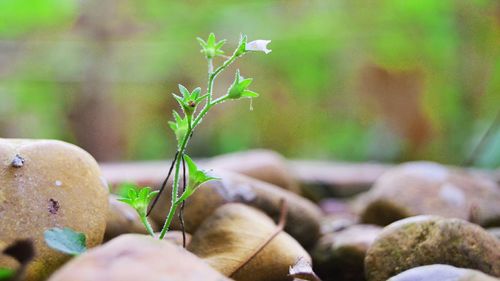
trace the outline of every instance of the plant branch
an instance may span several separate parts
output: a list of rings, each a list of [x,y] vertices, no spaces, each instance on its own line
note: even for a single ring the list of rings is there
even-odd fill
[[[172,173],[174,165],[176,161],[179,151],[177,151],[171,163],[168,174],[164,181],[163,182],[159,191],[159,192],[155,198],[148,211],[146,215],[147,218],[156,204],[167,184],[168,180],[170,177]]]
[[[179,219],[180,221],[182,234],[183,242],[183,248],[186,248],[186,236],[184,220],[184,213],[185,201],[183,200],[181,204],[179,215]],[[186,166],[184,156],[182,156],[182,166],[183,180],[182,195],[185,191],[186,187]]]
[[[286,202],[283,198],[280,201],[280,217],[277,225],[273,233],[254,250],[251,255],[238,266],[233,272],[227,276],[232,277],[240,270],[246,265],[254,258],[283,230],[286,224],[288,207]]]

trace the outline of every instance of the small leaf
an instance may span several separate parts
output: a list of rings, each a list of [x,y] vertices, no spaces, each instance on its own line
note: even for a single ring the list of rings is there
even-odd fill
[[[2,268],[4,267],[0,268],[0,281],[7,280],[8,280],[14,276],[15,272],[15,270],[7,268]]]
[[[249,90],[245,90],[242,94],[242,97],[255,98],[259,96],[259,94],[255,92]]]
[[[65,227],[64,229],[58,228],[52,228],[45,231],[44,234],[45,241],[49,247],[60,252],[72,255],[77,255],[81,254],[87,250],[86,245],[86,238],[84,234],[79,232],[76,232],[70,228]]]
[[[190,94],[190,93],[183,85],[179,84],[178,83],[178,87],[180,92],[183,96],[184,97],[189,96]]]

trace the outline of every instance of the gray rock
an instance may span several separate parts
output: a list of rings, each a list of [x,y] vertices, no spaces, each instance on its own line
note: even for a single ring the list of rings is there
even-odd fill
[[[441,264],[433,264],[435,265],[430,265],[413,268],[405,271],[387,280],[390,281],[494,281],[499,279],[489,276],[479,271],[470,269],[458,268],[453,266]]]
[[[313,259],[314,269],[322,279],[326,281],[331,280],[345,280],[347,281],[364,280],[364,260],[366,252],[377,236],[382,230],[382,228],[374,225],[353,225],[342,230],[324,235],[317,244],[313,252]]]
[[[361,220],[366,223],[385,225],[403,218],[418,215],[436,215],[444,217],[464,219],[485,226],[494,226],[500,224],[500,191],[498,184],[484,176],[480,176],[476,173],[450,168],[432,162],[415,162],[401,165],[387,172],[377,180],[374,186],[362,200],[364,208],[361,212]]]
[[[367,280],[372,281],[386,280],[390,277],[411,268],[431,264],[449,264],[459,267],[475,269],[500,278],[500,241],[479,226],[459,219],[449,219],[433,216],[417,216],[398,221],[386,227],[368,250],[365,260],[365,268]]]

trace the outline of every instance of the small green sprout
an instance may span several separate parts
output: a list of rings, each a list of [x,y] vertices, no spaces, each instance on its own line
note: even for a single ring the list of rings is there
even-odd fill
[[[198,104],[205,99],[208,95],[209,94],[207,94],[200,96],[201,90],[199,87],[190,92],[182,85],[180,83],[178,86],[180,91],[182,95],[182,97],[179,96],[175,94],[173,94],[174,97],[178,102],[181,107],[188,117],[192,116]]]
[[[173,111],[173,114],[175,121],[170,121],[168,122],[170,127],[174,132],[175,135],[178,142],[179,143],[183,140],[187,132],[189,127],[188,122],[188,118],[183,118],[175,111]]]
[[[132,187],[129,187],[126,196],[118,199],[118,200],[127,204],[134,208],[140,216],[141,221],[147,229],[148,233],[154,237],[154,232],[146,216],[148,211],[148,207],[150,202],[160,191],[152,191],[150,187],[144,187],[140,189]]]

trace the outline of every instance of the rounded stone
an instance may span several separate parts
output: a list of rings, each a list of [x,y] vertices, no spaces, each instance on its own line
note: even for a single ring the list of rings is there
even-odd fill
[[[418,215],[436,215],[444,217],[464,219],[485,226],[500,225],[500,189],[498,184],[482,175],[475,174],[462,169],[446,167],[436,163],[428,162],[412,162],[400,165],[383,174],[376,182],[374,186],[363,198],[362,202],[364,206],[361,211],[361,220],[365,223],[384,225],[403,218]]]
[[[178,281],[197,281],[201,280],[212,281],[227,281],[232,280],[225,277],[196,256],[182,248],[168,241],[156,239],[150,236],[135,234],[125,234],[114,239],[73,259],[54,274],[48,281],[139,281],[157,281],[161,280]]]
[[[450,219],[434,216],[417,216],[398,221],[386,227],[368,250],[365,260],[365,269],[367,280],[372,281],[386,280],[390,277],[411,268],[423,265],[438,264],[447,264],[459,267],[479,270],[487,274],[500,277],[500,242],[494,237],[479,226],[459,219]]]
[[[36,254],[34,260],[29,263],[24,280],[44,280],[47,276],[68,259],[67,255],[58,252],[47,247],[44,238],[44,230],[55,227],[68,227],[85,234],[88,247],[96,246],[102,242],[105,227],[108,204],[108,190],[103,181],[96,161],[85,151],[73,145],[59,141],[49,140],[34,140],[0,139],[0,251],[18,239],[31,239],[34,243]],[[20,265],[7,255],[0,255],[0,267],[16,268]]]
[[[442,264],[436,264],[432,265],[429,265],[417,267],[407,270],[387,280],[390,281],[420,281],[418,280],[427,281],[444,281],[442,280],[451,281],[494,281],[499,279],[487,275],[479,271],[475,270],[462,268],[458,268],[453,266]]]

